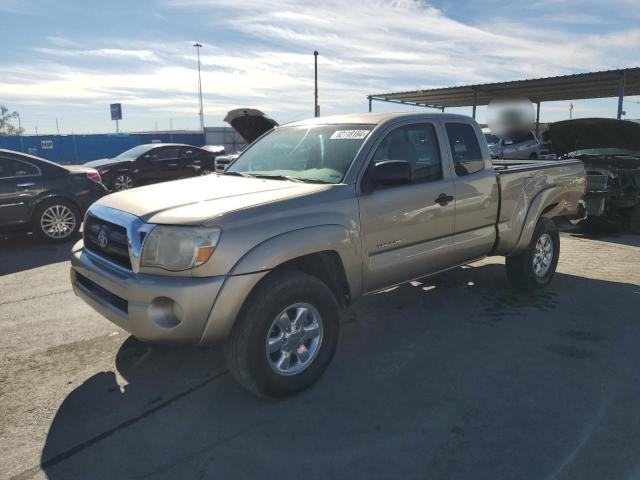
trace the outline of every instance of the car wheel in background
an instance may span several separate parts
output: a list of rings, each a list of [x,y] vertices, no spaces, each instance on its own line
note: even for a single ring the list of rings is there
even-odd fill
[[[282,397],[302,391],[317,381],[327,368],[335,353],[340,327],[340,310],[334,295],[327,285],[314,276],[292,270],[272,273],[257,286],[245,303],[225,344],[225,357],[229,368],[235,379],[246,389],[259,396]]]
[[[543,287],[549,284],[556,270],[560,251],[560,239],[557,226],[553,220],[542,217],[538,221],[528,248],[523,252],[517,255],[506,257],[506,263],[507,277],[513,286],[522,290],[529,290]]]
[[[114,179],[111,186],[113,191],[118,191],[127,190],[134,187],[134,181],[132,176],[128,174],[118,174]]]
[[[204,176],[206,175],[210,175],[214,172],[213,171],[207,168],[201,170],[200,175]]]
[[[81,221],[79,210],[73,203],[65,199],[60,198],[56,198],[45,201],[37,207],[34,213],[33,226],[33,231],[36,236],[43,240],[51,242],[63,242],[69,240],[76,234],[79,229]]]

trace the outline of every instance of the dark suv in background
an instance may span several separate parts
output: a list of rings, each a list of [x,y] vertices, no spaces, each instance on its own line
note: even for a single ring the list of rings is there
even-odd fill
[[[82,166],[62,166],[37,157],[8,150],[0,150],[0,233],[29,230],[42,239],[54,242],[65,241],[73,237],[80,227],[84,213],[93,202],[107,193],[99,174],[95,169]]]
[[[141,145],[128,150],[113,158],[91,161],[83,165],[97,169],[108,189],[112,191],[125,190],[136,186],[208,174],[215,172],[215,161],[216,153],[197,147],[181,144],[166,144],[154,143]]]

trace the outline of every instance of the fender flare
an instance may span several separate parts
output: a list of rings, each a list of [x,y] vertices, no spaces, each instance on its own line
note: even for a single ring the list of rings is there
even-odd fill
[[[338,255],[342,264],[351,293],[355,296],[361,292],[362,286],[362,276],[360,244],[345,226],[337,224],[325,224],[288,231],[267,239],[255,246],[239,259],[230,271],[229,275],[239,275],[272,270],[286,262],[303,256],[326,251],[335,251]]]
[[[539,218],[545,214],[545,210],[557,204],[555,196],[561,196],[561,193],[556,190],[553,185],[551,185],[537,194],[532,200],[526,216],[523,225],[520,235],[512,254],[516,254],[526,249],[529,245]]]

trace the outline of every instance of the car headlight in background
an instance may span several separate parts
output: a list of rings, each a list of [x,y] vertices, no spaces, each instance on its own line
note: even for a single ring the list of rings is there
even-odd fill
[[[172,271],[186,270],[203,264],[210,258],[216,246],[221,233],[220,228],[210,227],[168,226],[158,225],[150,232],[145,240],[141,261],[141,267],[157,267]]]

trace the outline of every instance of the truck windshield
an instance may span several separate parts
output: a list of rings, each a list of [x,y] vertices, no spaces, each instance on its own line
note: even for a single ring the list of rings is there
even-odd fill
[[[232,165],[226,173],[269,178],[295,180],[318,183],[337,183],[341,181],[373,126],[369,125],[337,125],[321,125],[280,127],[263,137],[243,153]]]

